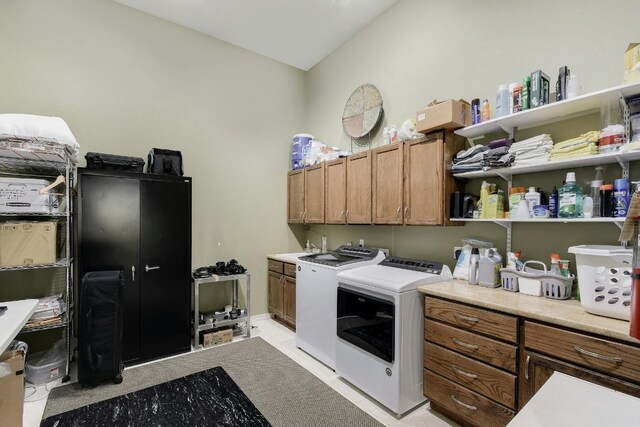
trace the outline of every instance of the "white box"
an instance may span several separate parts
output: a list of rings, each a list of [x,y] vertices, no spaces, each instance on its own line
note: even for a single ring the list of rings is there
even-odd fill
[[[48,213],[52,212],[52,205],[56,197],[49,194],[41,194],[40,190],[50,184],[48,180],[40,179],[6,178],[0,178],[0,212],[27,212]]]

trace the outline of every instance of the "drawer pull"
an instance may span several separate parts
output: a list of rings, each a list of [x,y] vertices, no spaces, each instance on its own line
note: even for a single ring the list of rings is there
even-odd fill
[[[525,378],[528,382],[529,378],[529,369],[531,356],[529,355],[527,355],[525,363]]]
[[[574,350],[579,353],[598,359],[618,364],[623,363],[623,359],[619,357],[615,357],[602,355],[583,349],[577,346],[574,346]]]
[[[475,317],[471,317],[469,316],[463,315],[456,313],[454,313],[454,317],[455,317],[461,320],[475,323],[479,322],[479,319]]]
[[[476,345],[465,343],[461,341],[456,338],[452,338],[452,341],[456,344],[465,348],[472,350],[476,350],[480,347],[477,345]]]
[[[467,404],[459,400],[452,394],[450,395],[451,399],[457,404],[467,409],[475,411],[477,410],[477,407],[472,405]]]
[[[453,371],[459,375],[465,376],[472,379],[476,379],[477,377],[477,375],[473,374],[463,371],[456,367],[457,366],[452,365],[452,369],[455,370]]]

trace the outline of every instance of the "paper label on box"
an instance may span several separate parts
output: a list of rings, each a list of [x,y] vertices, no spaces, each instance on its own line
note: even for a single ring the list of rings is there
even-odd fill
[[[59,367],[55,367],[57,368],[52,368],[50,371],[50,379],[57,378],[55,377],[59,376]]]
[[[424,121],[426,117],[426,114],[424,113],[420,113],[419,115],[418,113],[417,120],[420,121]]]

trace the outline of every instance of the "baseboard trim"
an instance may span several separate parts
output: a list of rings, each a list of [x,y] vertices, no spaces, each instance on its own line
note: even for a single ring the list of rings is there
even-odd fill
[[[269,319],[271,319],[271,314],[269,313],[265,313],[263,314],[262,314],[251,316],[250,321],[253,324],[255,322],[264,320]]]

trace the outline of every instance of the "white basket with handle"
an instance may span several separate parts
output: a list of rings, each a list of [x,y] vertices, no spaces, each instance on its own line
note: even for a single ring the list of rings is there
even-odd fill
[[[567,277],[561,276],[547,272],[546,266],[542,261],[525,261],[522,271],[518,271],[512,268],[505,268],[501,269],[501,277],[503,289],[516,292],[518,291],[524,294],[535,296],[543,296],[553,299],[568,299],[571,295],[574,276]],[[537,264],[542,266],[542,270],[527,267],[527,264]]]
[[[631,278],[633,251],[619,246],[599,245],[581,245],[570,247],[568,252],[576,255],[576,264],[581,303],[584,309],[590,313],[625,320],[630,320],[631,290]]]

